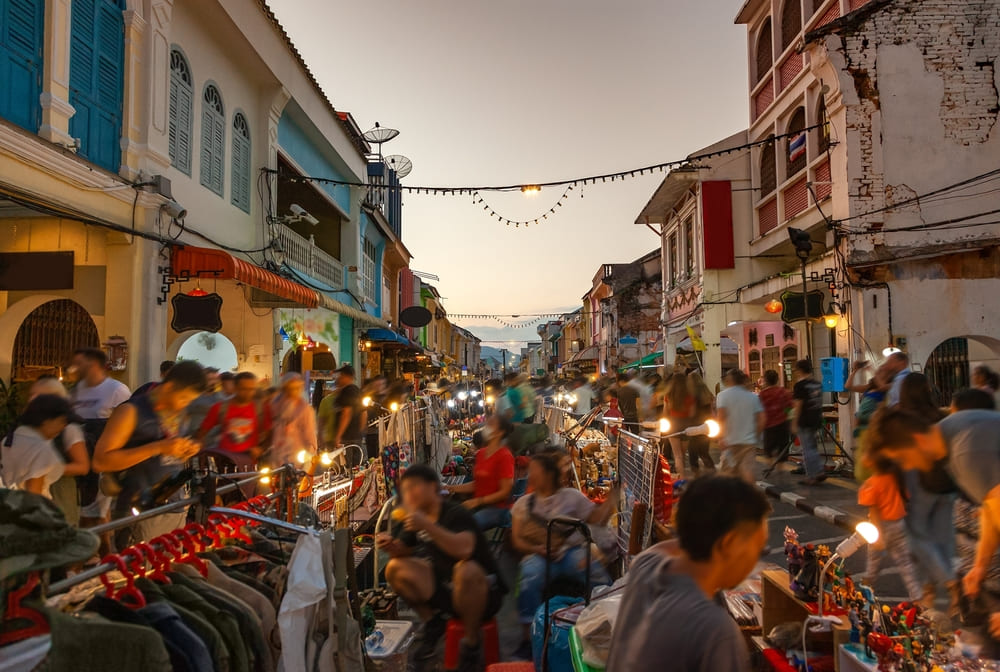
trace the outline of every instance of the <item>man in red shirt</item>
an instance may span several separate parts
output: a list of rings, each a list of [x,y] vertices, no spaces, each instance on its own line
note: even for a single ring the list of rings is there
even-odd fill
[[[268,441],[272,423],[270,411],[267,404],[258,404],[255,400],[257,389],[257,380],[253,373],[241,372],[235,376],[235,393],[232,398],[213,404],[199,430],[197,438],[205,444],[211,452],[219,453],[239,467],[248,466],[258,459]],[[216,440],[213,445],[210,435],[214,435]]]
[[[780,385],[780,379],[778,373],[773,370],[766,370],[763,377],[765,386],[758,395],[765,410],[766,420],[763,441],[764,454],[768,457],[773,457],[782,453],[791,440],[788,413],[793,404],[792,396],[786,388]]]

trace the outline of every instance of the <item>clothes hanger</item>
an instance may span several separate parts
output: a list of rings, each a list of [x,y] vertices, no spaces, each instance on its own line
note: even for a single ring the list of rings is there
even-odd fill
[[[4,623],[10,623],[16,620],[28,621],[29,625],[5,632],[0,633],[0,646],[10,644],[49,633],[50,626],[44,615],[39,611],[22,603],[40,584],[38,572],[31,572],[24,585],[9,592],[7,596],[7,604],[3,619]]]
[[[196,543],[192,536],[188,531],[182,529],[174,532],[168,535],[176,539],[184,548],[186,552],[178,561],[187,564],[191,564],[203,577],[207,577],[208,570],[205,561],[197,555]]]
[[[125,561],[119,554],[113,554],[105,557],[101,560],[101,564],[115,564],[117,569],[125,578],[126,582],[125,586],[117,590],[106,573],[101,574],[100,579],[106,590],[106,596],[121,602],[134,609],[138,609],[146,606],[145,598],[139,590],[135,587],[133,574],[129,570]]]
[[[157,552],[152,545],[146,542],[142,542],[135,545],[135,548],[144,553],[150,566],[150,571],[145,575],[151,580],[163,584],[171,584],[171,581],[164,572],[164,565],[169,569],[170,564],[170,560],[166,558],[164,554]]]

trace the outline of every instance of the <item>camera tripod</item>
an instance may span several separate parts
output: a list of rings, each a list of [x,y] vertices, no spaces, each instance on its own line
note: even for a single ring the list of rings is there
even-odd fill
[[[839,475],[853,478],[854,470],[854,460],[852,455],[847,451],[843,445],[834,435],[828,422],[823,422],[820,428],[816,430],[817,434],[817,447],[824,460],[824,474],[829,475]],[[781,462],[789,461],[792,449],[795,443],[795,435],[790,435],[787,443],[768,468],[763,471],[763,478],[769,477]],[[826,464],[833,460],[834,466],[832,471],[826,469]],[[832,447],[828,444],[827,440],[832,443]]]

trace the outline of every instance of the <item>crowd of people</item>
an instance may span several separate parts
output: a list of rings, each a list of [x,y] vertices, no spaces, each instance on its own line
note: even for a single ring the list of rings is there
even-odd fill
[[[738,369],[729,371],[714,394],[697,373],[623,374],[597,381],[579,377],[558,385],[516,374],[483,385],[482,408],[490,411],[472,440],[477,449],[469,483],[443,486],[439,472],[429,465],[413,464],[400,475],[400,515],[376,545],[389,556],[385,580],[424,621],[414,646],[419,669],[431,669],[449,614],[463,622],[459,670],[480,670],[480,626],[495,616],[512,587],[504,579],[487,531],[509,530],[509,547],[517,556],[516,602],[523,633],[521,656],[530,657],[529,626],[555,581],[571,586],[611,582],[602,554],[588,554],[587,546],[609,523],[619,499],[616,491],[599,505],[570,483],[570,460],[565,452],[545,448],[517,458],[517,429],[540,423],[542,405],[560,397],[579,418],[598,408],[637,434],[648,420],[668,419],[673,435],[663,452],[672,458],[676,480],[689,480],[676,507],[673,541],[653,547],[633,559],[607,670],[647,669],[671,655],[678,669],[746,669],[746,652],[739,629],[714,600],[717,591],[740,584],[756,564],[767,539],[768,502],[754,484],[756,454],[780,459],[795,439],[802,450],[806,486],[820,485],[827,474],[815,440],[823,425],[823,389],[808,360],[794,363],[795,384],[787,389],[777,371],[767,370],[757,382]],[[413,389],[378,378],[359,384],[350,364],[338,369],[332,390],[322,381],[308,395],[303,377],[290,372],[269,388],[249,372],[219,372],[189,361],[162,363],[160,379],[131,392],[108,374],[105,354],[86,348],[75,353],[71,384],[46,376],[31,384],[26,407],[0,448],[2,485],[50,497],[73,524],[92,525],[181,496],[177,490],[157,490],[195,455],[210,455],[222,469],[302,462],[325,451],[350,466],[380,455],[372,421],[407,400]],[[869,556],[868,577],[876,576],[889,560],[902,576],[910,598],[929,606],[945,594],[956,611],[973,600],[990,615],[987,629],[1000,649],[1000,593],[993,593],[1000,575],[1000,416],[994,405],[1000,376],[982,366],[973,371],[973,388],[955,393],[950,410],[939,409],[929,378],[913,370],[905,353],[895,353],[874,371],[859,362],[853,367],[847,388],[859,398],[854,432],[859,500],[882,533]],[[184,512],[143,520],[120,531],[105,545],[123,547],[182,526]],[[721,424],[719,474],[706,437],[681,435],[713,417]],[[552,520],[579,521],[590,533],[571,526],[548,536]],[[434,381],[417,393],[448,395],[448,382]]]
[[[304,378],[295,372],[283,375],[275,387],[266,387],[252,372],[220,372],[192,361],[162,362],[159,378],[132,391],[109,375],[105,351],[87,348],[76,351],[65,381],[49,375],[32,382],[25,407],[0,447],[0,485],[50,497],[74,526],[90,527],[181,497],[179,488],[162,488],[195,455],[212,457],[219,471],[245,471],[256,465],[276,467],[288,463],[309,462],[323,450],[356,464],[373,456],[367,439],[368,413],[350,364],[339,368],[333,390],[315,400],[317,408],[306,399]],[[185,512],[145,519],[104,540],[102,552],[170,531],[183,523]]]

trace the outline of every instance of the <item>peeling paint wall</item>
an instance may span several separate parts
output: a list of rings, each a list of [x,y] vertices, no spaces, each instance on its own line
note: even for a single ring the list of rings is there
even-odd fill
[[[853,326],[873,345],[884,344],[889,328],[889,302],[893,336],[905,338],[913,360],[923,365],[937,346],[949,338],[968,337],[976,346],[975,360],[993,361],[1000,356],[1000,341],[990,337],[1000,333],[1000,316],[994,307],[1000,291],[1000,75],[1000,0],[893,0],[872,11],[847,17],[818,43],[835,67],[844,106],[849,218],[841,223],[848,233],[844,246],[849,265],[864,264],[852,273],[854,280],[888,284],[888,289],[857,289],[852,305]],[[999,174],[957,188],[953,186],[993,171]]]
[[[974,188],[962,192],[963,198],[922,199],[913,203],[913,198],[1000,167],[1000,133],[996,132],[1000,115],[1000,83],[996,65],[1000,55],[1000,0],[895,0],[853,26],[847,26],[826,40],[827,47],[838,51],[840,85],[845,91],[848,140],[851,214],[856,217],[875,210],[889,209],[850,221],[851,229],[887,230],[930,224],[1000,208],[1000,193],[984,193],[990,189]],[[999,237],[1000,226],[888,234],[856,239],[856,252],[863,257],[870,254],[876,244],[895,249],[911,249],[952,241]]]

